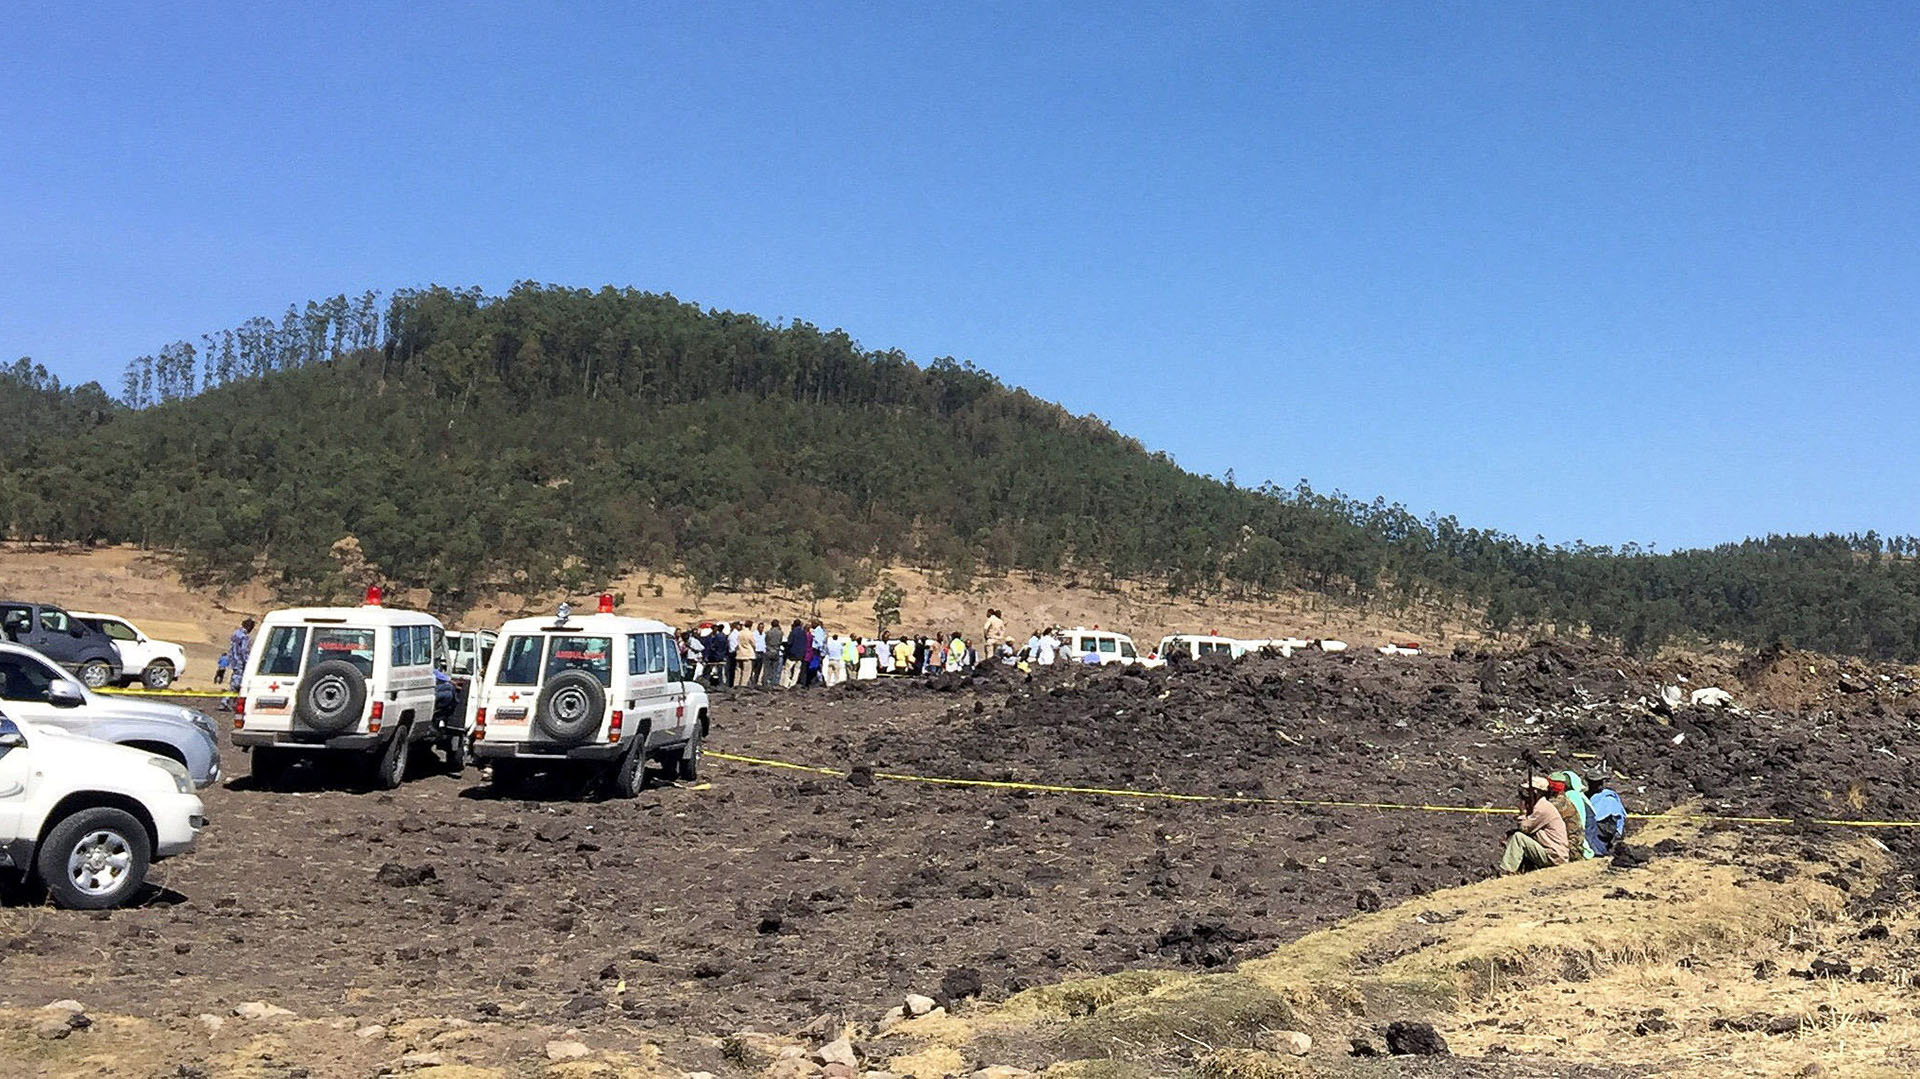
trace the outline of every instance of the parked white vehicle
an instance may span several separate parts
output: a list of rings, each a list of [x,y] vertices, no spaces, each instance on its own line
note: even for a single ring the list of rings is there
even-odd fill
[[[1203,656],[1220,655],[1238,658],[1259,647],[1263,642],[1252,642],[1212,635],[1188,634],[1176,634],[1163,637],[1153,654],[1154,658],[1166,661],[1176,655],[1188,659],[1197,659]]]
[[[72,611],[73,617],[101,631],[114,641],[122,659],[121,684],[128,685],[138,682],[149,689],[164,690],[185,676],[187,664],[184,648],[179,644],[150,637],[128,620],[119,616],[94,612]]]
[[[299,757],[328,751],[364,756],[375,786],[392,790],[402,782],[411,746],[422,743],[440,746],[453,759],[464,752],[464,731],[436,725],[436,666],[445,656],[444,627],[431,614],[383,607],[379,588],[369,588],[365,606],[284,609],[268,613],[258,631],[235,706],[233,743],[250,749],[252,775],[263,784],[273,785]]]
[[[1133,641],[1128,635],[1094,628],[1076,627],[1061,633],[1063,661],[1071,663],[1085,663],[1089,655],[1097,657],[1100,663],[1138,664],[1142,662]]]
[[[473,756],[492,767],[491,782],[510,787],[533,769],[577,762],[598,769],[611,792],[629,798],[643,787],[648,759],[657,761],[670,779],[697,780],[702,743],[710,724],[708,695],[681,663],[672,628],[662,622],[616,615],[609,595],[600,596],[598,613],[576,617],[564,604],[554,618],[523,618],[506,622],[483,679],[470,698]]]
[[[167,758],[0,715],[0,872],[41,882],[56,905],[72,909],[102,909],[126,903],[142,886],[150,863],[190,851],[207,820],[186,768]]]

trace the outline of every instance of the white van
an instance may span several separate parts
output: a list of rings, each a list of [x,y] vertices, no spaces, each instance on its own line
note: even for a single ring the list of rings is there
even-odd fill
[[[1070,663],[1086,663],[1088,656],[1095,656],[1101,664],[1115,663],[1128,664],[1140,663],[1141,659],[1131,638],[1124,634],[1092,628],[1077,627],[1061,633],[1063,660]]]
[[[438,744],[457,734],[435,726],[436,665],[444,661],[445,635],[441,622],[426,613],[385,608],[378,588],[368,588],[365,606],[300,608],[273,611],[264,618],[247,663],[234,718],[233,744],[250,748],[252,776],[272,786],[303,753],[342,752],[365,756],[375,786],[390,790],[401,784],[411,745],[423,742]]]
[[[1238,640],[1214,635],[1186,634],[1175,634],[1162,638],[1154,653],[1154,657],[1161,660],[1168,660],[1178,656],[1184,659],[1198,659],[1204,656],[1224,655],[1233,658],[1238,658],[1257,648],[1259,643]]]
[[[506,622],[480,684],[470,698],[473,755],[492,767],[492,783],[509,787],[534,768],[577,761],[598,768],[612,793],[629,798],[642,788],[647,760],[656,760],[671,779],[697,780],[702,742],[709,727],[709,697],[682,664],[671,627],[661,622],[615,615],[611,595],[601,595],[598,614],[574,617],[564,604],[554,618],[523,618]]]

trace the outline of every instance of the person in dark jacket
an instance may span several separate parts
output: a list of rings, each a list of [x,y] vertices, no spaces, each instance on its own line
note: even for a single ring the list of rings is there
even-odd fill
[[[797,686],[801,677],[811,639],[809,631],[800,619],[794,618],[785,645],[785,659],[782,675],[782,686],[789,688]]]
[[[723,682],[729,653],[726,637],[717,626],[710,626],[703,641],[704,659],[707,665],[708,685],[716,687]]]

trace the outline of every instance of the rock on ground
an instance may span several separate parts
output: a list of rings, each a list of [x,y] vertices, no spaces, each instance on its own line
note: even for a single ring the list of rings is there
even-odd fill
[[[1445,1040],[1431,1024],[1419,1022],[1395,1021],[1388,1026],[1386,1039],[1389,1052],[1395,1055],[1418,1055],[1427,1056],[1448,1054],[1449,1050]]]

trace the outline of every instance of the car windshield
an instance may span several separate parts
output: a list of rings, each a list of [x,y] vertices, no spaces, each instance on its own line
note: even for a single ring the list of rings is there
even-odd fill
[[[313,631],[309,665],[331,660],[345,661],[358,668],[363,675],[371,676],[373,672],[375,633],[371,630],[328,627],[316,627]]]
[[[582,670],[594,675],[603,686],[611,685],[612,640],[606,637],[554,636],[551,640],[545,674],[549,677],[564,671]]]

